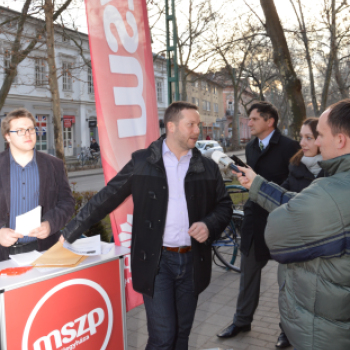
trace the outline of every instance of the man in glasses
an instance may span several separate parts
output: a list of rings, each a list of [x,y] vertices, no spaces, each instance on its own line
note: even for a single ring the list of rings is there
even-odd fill
[[[9,145],[9,149],[0,154],[0,261],[7,260],[9,256],[34,250],[42,251],[47,249],[57,242],[60,234],[60,230],[72,216],[75,202],[64,170],[63,162],[55,157],[35,150],[36,140],[35,117],[27,110],[22,108],[12,111],[2,120],[1,127],[2,135]],[[15,231],[16,217],[33,209],[39,205],[42,207],[42,221],[40,226],[30,232],[27,237]]]

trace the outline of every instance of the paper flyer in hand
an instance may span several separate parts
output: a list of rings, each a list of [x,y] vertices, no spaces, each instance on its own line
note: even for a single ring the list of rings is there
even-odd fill
[[[15,231],[25,236],[27,236],[31,230],[35,229],[41,226],[41,207],[40,205],[38,206],[32,210],[20,215],[16,217],[16,226]]]

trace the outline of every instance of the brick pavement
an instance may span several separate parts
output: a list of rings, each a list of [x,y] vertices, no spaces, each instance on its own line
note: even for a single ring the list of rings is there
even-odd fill
[[[207,349],[224,350],[276,350],[275,343],[279,334],[279,316],[277,300],[278,296],[277,273],[277,263],[271,260],[263,270],[262,276],[260,302],[252,324],[252,331],[240,334],[234,338],[223,340],[217,338],[216,333],[231,323],[234,314],[239,287],[239,274],[229,271],[227,271],[213,264],[213,271],[211,283],[207,289],[200,295],[195,319],[190,337],[189,350],[202,350]],[[127,313],[128,350],[139,350],[144,349],[147,341],[147,328],[144,307],[140,306]]]

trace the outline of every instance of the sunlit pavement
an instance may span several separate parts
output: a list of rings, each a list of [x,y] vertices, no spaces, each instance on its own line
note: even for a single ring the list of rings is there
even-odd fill
[[[279,326],[277,270],[277,263],[271,260],[263,270],[261,286],[260,302],[254,317],[251,331],[246,333],[241,333],[234,338],[223,340],[218,338],[216,334],[231,323],[235,311],[236,301],[239,289],[239,274],[225,270],[213,264],[213,270],[211,283],[207,289],[200,295],[195,319],[190,337],[189,346],[190,350],[198,349],[202,350],[206,349],[261,350],[267,349],[271,350],[275,350],[275,344],[280,331]],[[138,350],[145,349],[147,338],[147,329],[145,311],[143,305],[127,312],[128,350]]]

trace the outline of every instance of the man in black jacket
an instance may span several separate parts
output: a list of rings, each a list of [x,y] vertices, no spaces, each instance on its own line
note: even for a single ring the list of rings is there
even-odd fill
[[[131,194],[134,202],[134,209],[131,254],[131,266],[134,289],[143,294],[148,324],[149,337],[146,350],[167,349],[187,350],[188,340],[194,317],[198,296],[209,284],[211,272],[211,242],[225,229],[232,215],[232,203],[226,191],[218,166],[210,159],[203,157],[195,146],[199,133],[200,120],[197,106],[186,102],[175,102],[168,107],[165,113],[166,136],[154,142],[146,149],[135,152],[127,165],[98,193],[89,202],[63,232],[63,237],[71,243],[93,224],[115,209]]]
[[[242,226],[241,249],[242,254],[241,263],[241,271],[240,290],[237,302],[236,314],[234,316],[233,323],[217,335],[221,338],[234,337],[240,332],[250,331],[254,313],[258,305],[260,290],[261,270],[267,263],[270,258],[269,251],[264,240],[264,232],[268,216],[268,212],[263,209],[258,205],[248,200],[244,207],[244,220]],[[275,107],[271,104],[267,102],[259,102],[252,105],[248,111],[249,117],[249,126],[252,134],[255,138],[246,145],[246,156],[247,164],[257,173],[269,181],[280,184],[287,178],[289,162],[290,158],[296,153],[299,148],[299,144],[295,141],[283,136],[277,128],[278,118],[278,113]]]

